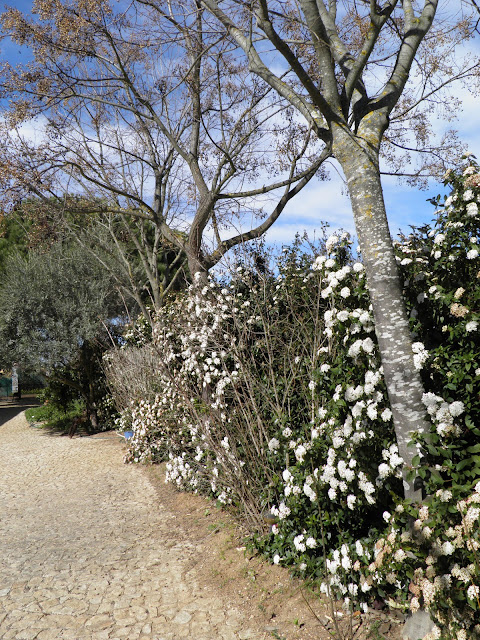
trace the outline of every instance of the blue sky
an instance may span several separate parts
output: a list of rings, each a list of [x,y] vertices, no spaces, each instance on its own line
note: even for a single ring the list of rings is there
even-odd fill
[[[332,229],[341,228],[354,233],[354,225],[350,204],[342,181],[335,172],[331,172],[332,179],[328,182],[313,183],[304,189],[290,204],[266,236],[269,242],[288,243],[298,231],[308,230],[309,235],[313,235],[315,229],[319,229],[319,221],[328,222]],[[443,185],[432,180],[430,188],[425,191],[399,184],[394,178],[388,177],[383,180],[386,208],[392,235],[397,235],[399,229],[408,231],[410,225],[418,226],[433,219],[434,206],[427,199],[446,192]]]
[[[331,180],[327,182],[313,181],[291,202],[267,235],[267,241],[271,243],[286,244],[292,240],[296,232],[308,231],[311,236],[323,220],[329,223],[333,229],[341,227],[354,233],[353,217],[343,183],[336,170],[330,170]],[[410,225],[419,225],[432,219],[434,208],[426,199],[442,192],[443,186],[432,179],[427,191],[411,188],[390,177],[385,177],[383,181],[387,213],[392,234],[396,235],[399,229],[407,232]],[[451,122],[436,120],[433,127],[440,134],[444,128],[457,128],[461,141],[467,144],[469,151],[480,157],[480,130],[478,126],[478,99],[463,88],[456,91],[463,107],[458,114],[457,121]],[[18,60],[25,60],[25,53],[21,51],[19,46],[4,40],[0,45],[1,58],[14,62]],[[31,0],[20,0],[8,4],[22,10],[29,11],[32,5]],[[475,48],[479,51],[478,42]]]

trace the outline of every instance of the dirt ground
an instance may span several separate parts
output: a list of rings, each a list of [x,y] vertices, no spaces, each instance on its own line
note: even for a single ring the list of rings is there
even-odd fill
[[[164,465],[144,466],[144,471],[155,488],[159,499],[169,510],[175,513],[181,527],[192,541],[200,543],[206,552],[192,561],[199,580],[217,590],[234,605],[245,611],[249,619],[248,626],[269,633],[278,640],[349,640],[353,638],[360,640],[400,640],[403,618],[396,612],[386,612],[372,611],[367,614],[348,619],[340,613],[338,620],[342,628],[340,636],[332,620],[331,606],[308,591],[299,580],[292,578],[287,569],[270,564],[253,552],[247,549],[242,531],[230,515],[202,497],[177,491],[173,486],[164,482]]]

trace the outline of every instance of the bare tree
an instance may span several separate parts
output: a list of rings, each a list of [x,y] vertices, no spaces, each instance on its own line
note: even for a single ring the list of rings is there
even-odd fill
[[[366,272],[376,325],[376,331],[392,410],[399,449],[406,466],[410,466],[415,451],[407,447],[412,431],[425,432],[428,428],[422,403],[422,383],[413,363],[411,337],[385,209],[381,178],[380,153],[393,118],[408,119],[402,137],[390,135],[389,141],[408,151],[408,138],[414,136],[427,140],[428,109],[434,100],[441,100],[440,90],[456,78],[470,78],[478,73],[478,60],[471,58],[463,67],[447,69],[455,44],[470,36],[468,16],[456,21],[456,25],[439,17],[433,27],[439,0],[428,0],[417,2],[395,0],[339,3],[335,0],[303,0],[280,2],[273,0],[255,0],[249,2],[201,0],[237,46],[244,52],[251,71],[269,85],[301,114],[324,143],[330,146],[345,175]],[[420,498],[420,493],[404,480],[406,497]],[[416,86],[407,86],[410,74],[416,75]],[[419,117],[416,134],[411,124]]]
[[[158,275],[159,253],[175,248],[175,274],[185,257],[191,275],[211,269],[232,246],[260,236],[274,223],[290,199],[307,184],[330,154],[330,147],[318,144],[309,124],[294,123],[290,105],[259,78],[252,79],[244,62],[238,62],[227,38],[206,25],[203,11],[196,1],[159,3],[144,1],[124,5],[78,0],[63,2],[50,0],[34,3],[35,18],[10,8],[2,15],[3,31],[32,52],[35,60],[21,68],[3,65],[0,85],[10,104],[1,122],[0,179],[3,184],[5,206],[31,193],[58,212],[74,205],[75,195],[100,221],[104,241],[110,235],[109,246],[116,245],[116,259],[127,273],[131,265],[120,238],[126,239],[139,258],[154,306],[160,306],[166,289]],[[130,283],[134,297],[139,300],[139,284]],[[251,225],[245,232],[241,225],[251,217]]]

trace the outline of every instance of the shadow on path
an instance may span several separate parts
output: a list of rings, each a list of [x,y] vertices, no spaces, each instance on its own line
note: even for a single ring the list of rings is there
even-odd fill
[[[6,423],[20,413],[31,407],[39,406],[40,404],[35,395],[26,395],[19,401],[13,401],[9,398],[0,398],[0,426]]]

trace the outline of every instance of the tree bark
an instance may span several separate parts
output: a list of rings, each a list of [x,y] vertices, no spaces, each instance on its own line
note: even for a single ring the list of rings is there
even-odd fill
[[[411,334],[403,298],[402,287],[387,219],[379,170],[378,145],[372,144],[373,133],[367,143],[364,136],[355,135],[345,127],[334,126],[332,131],[334,154],[342,166],[347,182],[372,305],[375,327],[392,414],[399,452],[404,461],[404,483],[405,497],[420,501],[422,493],[406,480],[406,471],[412,467],[412,459],[417,452],[415,447],[408,447],[412,432],[428,432],[428,424],[422,401],[423,387],[419,372],[414,366]]]

